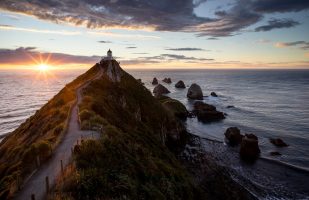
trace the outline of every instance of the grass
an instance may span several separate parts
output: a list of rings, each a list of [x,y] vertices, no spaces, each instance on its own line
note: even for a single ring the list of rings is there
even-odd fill
[[[120,83],[111,82],[106,76],[93,82],[85,89],[83,101],[79,106],[79,113],[82,124],[86,124],[90,121],[94,122],[98,125],[103,125],[103,131],[99,140],[87,140],[74,148],[74,159],[77,170],[72,170],[64,178],[66,183],[57,185],[57,199],[199,199],[199,189],[193,183],[186,170],[182,168],[175,156],[166,144],[180,136],[184,128],[175,117],[154,98],[149,91],[131,76],[125,73]]]
[[[0,199],[10,199],[18,189],[18,187],[23,181],[37,166],[37,156],[42,163],[52,155],[53,148],[54,149],[62,139],[66,132],[72,106],[75,104],[76,100],[75,89],[96,74],[98,70],[98,66],[96,64],[95,66],[82,75],[78,77],[73,81],[65,86],[61,91],[32,116],[29,118],[14,131],[1,142],[0,147]]]

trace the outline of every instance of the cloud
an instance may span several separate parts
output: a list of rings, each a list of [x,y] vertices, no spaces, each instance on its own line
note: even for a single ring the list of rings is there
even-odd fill
[[[207,38],[207,40],[218,40],[218,38],[214,37],[209,37],[211,38]]]
[[[133,53],[131,54],[143,55],[150,54],[145,52],[141,52],[139,53]]]
[[[133,49],[138,48],[134,46],[130,46],[125,48],[129,49]]]
[[[305,55],[305,57],[309,58],[309,52],[306,52]]]
[[[183,48],[167,48],[164,50],[177,51],[206,51],[204,49],[200,48],[194,48],[187,47]]]
[[[290,19],[271,19],[273,20],[269,20],[267,25],[260,26],[256,28],[255,29],[256,32],[265,31],[269,31],[273,29],[288,28],[290,28],[300,24],[300,23]]]
[[[67,35],[80,35],[81,33],[77,31],[70,31],[62,30],[58,31],[42,29],[26,28],[17,27],[9,25],[6,25],[0,24],[0,30],[8,30],[21,31],[28,32],[39,33],[50,34]]]
[[[0,13],[0,15],[3,15],[1,16],[6,17],[12,20],[16,20],[15,21],[20,20],[20,18],[18,16],[7,13]]]
[[[129,38],[146,39],[160,39],[160,37],[151,35],[134,34],[122,34],[110,32],[93,31],[87,31],[88,34],[98,36],[117,37],[115,38]]]
[[[192,57],[188,57],[184,55],[170,54],[161,54],[160,56],[166,59],[173,60],[183,60],[198,61],[212,61],[215,59],[200,58]]]
[[[271,40],[265,39],[261,39],[255,42],[261,44],[266,44],[271,42]]]
[[[76,64],[74,63],[83,64],[92,64],[97,62],[101,59],[100,58],[99,56],[85,56],[73,55],[61,53],[50,53],[42,52],[38,51],[36,47],[20,47],[16,49],[0,49],[0,63],[2,64],[19,65],[31,65],[38,64],[42,61],[40,60],[47,61],[52,65],[71,64]]]
[[[281,48],[290,47],[296,47],[303,50],[308,50],[309,48],[309,42],[303,41],[297,41],[293,42],[279,42],[275,44],[275,47]]]
[[[161,31],[188,32],[195,33],[199,36],[223,37],[238,34],[246,28],[262,20],[265,14],[281,12],[298,12],[309,8],[309,0],[236,0],[224,10],[222,6],[212,17],[200,17],[194,12],[196,8],[208,0],[151,0],[143,1],[121,0],[59,0],[29,0],[25,1],[17,0],[0,0],[0,9],[34,16],[40,19],[51,21],[57,23],[64,23],[87,27],[91,29],[111,28],[153,30]],[[124,37],[120,34],[92,31],[88,33],[113,37]],[[142,36],[137,38],[159,39],[155,36]],[[128,35],[126,36],[133,39],[136,35]],[[265,27],[259,30],[269,29],[267,24]],[[288,25],[281,25],[280,28]]]
[[[309,1],[307,0],[254,0],[256,1],[252,1],[252,9],[258,12],[268,13],[281,12],[296,12],[309,9]]]
[[[104,41],[103,42],[102,40],[97,42],[101,43],[113,43],[110,41]]]

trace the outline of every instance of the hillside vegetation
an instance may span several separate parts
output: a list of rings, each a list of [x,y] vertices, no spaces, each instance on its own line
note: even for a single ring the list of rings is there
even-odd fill
[[[29,118],[14,131],[1,142],[0,147],[0,199],[6,199],[11,197],[22,183],[24,179],[36,169],[38,165],[48,159],[52,154],[53,150],[61,140],[66,131],[71,109],[76,100],[76,96],[75,92],[76,88],[94,76],[98,70],[98,64],[88,71],[67,85],[56,95],[38,111],[34,115]]]
[[[56,199],[199,199],[199,190],[193,183],[186,171],[165,144],[177,144],[185,130],[173,114],[164,108],[141,83],[128,74],[124,72],[120,82],[112,82],[106,74],[100,79],[93,82],[85,89],[83,101],[79,107],[82,124],[84,129],[92,129],[98,127],[103,127],[100,140],[88,140],[75,147],[74,154],[75,168],[65,175],[63,182],[57,185]],[[101,65],[107,69],[107,62]],[[112,65],[119,65],[116,61]]]

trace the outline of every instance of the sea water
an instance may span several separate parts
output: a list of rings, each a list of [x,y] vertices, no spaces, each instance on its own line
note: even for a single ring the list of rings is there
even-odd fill
[[[235,126],[239,128],[242,133],[252,133],[258,136],[262,158],[282,162],[305,169],[309,169],[309,70],[126,70],[136,78],[140,78],[148,89],[152,91],[154,87],[151,83],[153,77],[157,77],[160,82],[172,92],[167,96],[180,100],[191,111],[194,102],[186,97],[187,89],[193,82],[200,85],[205,96],[203,101],[216,106],[218,110],[227,114],[226,119],[217,122],[207,123],[200,122],[195,118],[187,119],[186,124],[189,132],[199,136],[217,141],[220,143],[210,143],[205,141],[205,149],[213,152],[222,164],[233,168],[236,174],[242,174],[255,182],[263,181],[264,187],[274,186],[274,181],[281,179],[287,169],[277,165],[273,165],[261,159],[257,164],[250,166],[244,165],[239,160],[237,150],[224,146],[224,132],[228,127]],[[86,70],[62,71],[52,71],[45,73],[38,71],[0,70],[0,137],[10,133],[64,87],[68,83]],[[293,196],[295,192],[309,190],[308,183],[308,174],[304,177],[302,172],[291,172],[294,177],[287,177],[287,183],[302,183],[302,186],[296,184],[295,191],[289,192],[284,183],[280,183],[276,191],[280,193],[279,197],[286,194]],[[281,138],[290,146],[282,148],[277,147],[269,142],[269,138]],[[183,89],[178,89],[173,86],[179,80],[183,80],[187,88]],[[167,84],[160,81],[166,77],[170,77],[174,83]],[[282,154],[281,156],[270,156],[271,151],[276,151]],[[212,91],[216,92],[218,97],[209,96]],[[238,180],[242,178],[235,175]]]

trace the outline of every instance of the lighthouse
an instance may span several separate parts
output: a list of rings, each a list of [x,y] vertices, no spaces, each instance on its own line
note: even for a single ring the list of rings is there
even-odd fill
[[[110,49],[107,51],[107,55],[106,60],[112,60],[112,51]]]

